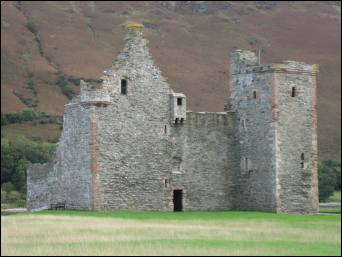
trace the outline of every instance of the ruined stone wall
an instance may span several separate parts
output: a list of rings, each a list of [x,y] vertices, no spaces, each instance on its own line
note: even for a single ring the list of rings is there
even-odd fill
[[[173,125],[171,134],[173,145],[172,159],[173,159],[172,175],[170,183],[172,190],[179,189],[183,190],[183,203],[185,211],[227,210],[234,209],[234,200],[236,196],[236,184],[235,177],[239,170],[239,156],[237,134],[236,118],[234,113],[201,113],[187,112],[187,118],[184,124]]]
[[[272,116],[272,73],[260,71],[253,71],[252,66],[258,64],[254,53],[247,51],[237,51],[232,54],[231,61],[231,96],[232,109],[236,111],[239,130],[240,156],[239,172],[237,176],[239,191],[236,195],[237,209],[245,210],[276,211],[276,173],[275,150],[275,122]]]
[[[90,209],[91,203],[91,183],[90,160],[90,114],[89,109],[84,108],[77,98],[71,103],[66,105],[64,116],[63,131],[59,141],[56,153],[57,155],[56,167],[59,178],[59,201],[66,201],[67,208],[78,209]]]
[[[63,131],[57,146],[55,163],[42,165],[38,164],[29,166],[27,177],[27,209],[46,208],[53,204],[60,202],[65,202],[67,208],[74,209],[90,209],[91,203],[91,184],[90,161],[90,120],[89,111],[84,108],[80,103],[77,97],[70,104],[65,105]]]
[[[27,192],[26,196],[27,208],[28,210],[41,209],[45,209],[49,208],[51,201],[54,197],[55,190],[52,190],[51,185],[57,182],[57,177],[55,172],[53,168],[55,164],[51,163],[44,164],[33,164],[28,167],[27,174]]]
[[[316,213],[318,210],[318,194],[317,171],[317,141],[316,126],[317,122],[315,97],[316,93],[316,80],[314,67],[310,65],[299,64],[295,67],[292,62],[292,67],[287,66],[287,71],[283,72],[275,73],[274,81],[277,92],[279,115],[277,130],[277,139],[278,151],[277,155],[278,169],[278,193],[279,197],[278,206],[278,211],[285,212]],[[292,97],[292,88],[295,88],[295,95]]]

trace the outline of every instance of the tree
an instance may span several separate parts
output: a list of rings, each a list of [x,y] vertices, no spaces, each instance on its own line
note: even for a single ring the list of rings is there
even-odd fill
[[[7,116],[5,114],[1,113],[1,126],[9,124],[8,123]]]
[[[26,190],[26,172],[28,162],[35,163],[41,163],[48,162],[53,160],[54,156],[55,145],[50,143],[40,143],[32,141],[24,137],[18,137],[17,139],[11,140],[5,138],[1,138],[1,182],[2,184],[10,182],[13,185],[15,190],[24,194]]]
[[[25,121],[31,121],[35,120],[39,117],[39,113],[36,112],[34,108],[27,108],[23,110],[21,114],[22,114],[22,120]]]
[[[334,163],[332,161],[328,160],[329,161],[324,161],[320,162],[318,167],[319,183],[319,200],[323,202],[327,200],[333,193],[337,184],[337,175]]]

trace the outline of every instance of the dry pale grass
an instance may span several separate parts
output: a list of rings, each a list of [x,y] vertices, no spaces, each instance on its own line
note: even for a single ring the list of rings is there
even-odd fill
[[[1,255],[293,255],[300,254],[304,255],[325,253],[330,254],[338,253],[340,249],[340,221],[336,223],[318,221],[300,226],[290,226],[286,223],[278,223],[273,221],[239,220],[162,220],[154,219],[140,220],[113,218],[63,216],[52,215],[21,215],[17,216],[1,216]]]

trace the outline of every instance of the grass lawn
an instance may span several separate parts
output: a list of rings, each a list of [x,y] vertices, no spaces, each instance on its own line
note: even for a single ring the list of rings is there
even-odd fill
[[[334,214],[339,213],[340,215],[341,211],[341,208],[320,208],[320,213],[336,213]]]
[[[327,202],[341,202],[341,191],[335,191],[333,195],[329,197],[329,200],[328,198]]]
[[[328,255],[341,255],[341,215],[296,215],[253,212],[195,212],[173,213],[147,212],[94,212],[72,211],[46,211],[37,213],[1,216],[1,255],[205,255]]]

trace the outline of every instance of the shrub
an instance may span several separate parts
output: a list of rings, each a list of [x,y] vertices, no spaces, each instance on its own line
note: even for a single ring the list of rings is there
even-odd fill
[[[31,21],[28,21],[26,25],[26,26],[30,32],[34,34],[35,35],[39,34],[38,33],[38,29],[36,25],[36,24]]]
[[[7,198],[8,192],[4,190],[1,188],[1,202],[3,202],[7,200]]]
[[[334,192],[337,185],[338,173],[338,164],[336,161],[326,160],[328,161],[323,161],[319,163],[318,169],[319,183],[319,200],[323,202],[327,200]]]
[[[9,192],[15,190],[24,194],[26,190],[26,172],[28,162],[35,163],[42,163],[52,161],[54,157],[55,144],[47,143],[45,142],[41,143],[30,140],[23,137],[18,137],[17,139],[11,140],[5,138],[1,138],[1,175],[2,189]]]
[[[25,121],[32,121],[37,119],[38,117],[39,119],[39,113],[36,112],[35,109],[31,108],[27,108],[25,109],[21,112],[22,120]]]
[[[3,191],[8,193],[14,190],[14,185],[10,182],[6,182],[8,183],[3,183],[1,186],[1,195]]]
[[[13,113],[1,114],[1,121],[2,121],[1,125],[5,125],[15,123],[30,122],[34,122],[35,125],[40,124],[45,124],[49,123],[60,124],[61,122],[61,117],[57,116],[52,116],[37,112],[34,108],[27,108],[22,111],[17,113]]]
[[[26,83],[26,88],[27,88],[36,96],[37,96],[37,92],[34,86],[33,75],[30,71],[27,76]]]
[[[32,107],[36,107],[37,105],[37,100],[36,100],[29,98],[26,97],[18,92],[14,90],[11,92],[17,97],[18,97],[21,102],[27,106]]]
[[[56,80],[56,86],[57,84],[60,88],[63,94],[69,98],[70,100],[75,94],[72,89],[69,85],[69,81],[68,77],[64,75],[60,75],[58,78],[57,82]]]
[[[7,116],[5,114],[1,113],[1,126],[9,124],[8,123]]]
[[[8,191],[7,198],[6,200],[9,201],[13,202],[15,201],[22,200],[23,198],[23,197],[19,192],[15,191],[10,191],[9,193]]]

